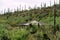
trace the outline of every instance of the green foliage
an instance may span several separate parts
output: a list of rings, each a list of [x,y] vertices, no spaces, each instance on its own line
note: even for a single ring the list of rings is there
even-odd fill
[[[46,34],[47,34],[48,37],[52,40],[57,40],[58,39],[59,40],[60,38],[59,34],[60,36],[60,8],[59,10],[57,6],[56,20],[57,25],[56,23],[56,30],[57,28],[56,32],[56,36],[53,35],[54,23],[54,15],[53,10],[54,6],[51,7],[44,7],[40,9],[41,8],[36,8],[28,10],[18,11],[18,10],[14,12],[8,12],[2,15],[0,15],[0,40],[3,38],[1,37],[5,37],[6,38],[7,36],[7,39],[14,40],[33,40],[31,39],[38,40],[43,40],[44,39],[43,35]],[[13,25],[15,26],[17,24],[24,23],[25,22],[29,22],[33,20],[38,20],[40,23],[40,21],[47,24],[48,25],[43,25],[38,27],[37,25],[32,25],[31,27],[29,26],[16,26],[16,27],[10,26]],[[7,27],[10,28],[11,27],[11,29],[7,29]],[[28,27],[28,31],[27,29]],[[45,4],[45,6],[46,6],[46,5]],[[54,38],[53,39],[53,37],[54,37]]]

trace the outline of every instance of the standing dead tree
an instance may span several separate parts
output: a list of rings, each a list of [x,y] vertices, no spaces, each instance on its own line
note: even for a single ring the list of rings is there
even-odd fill
[[[53,34],[56,34],[56,4],[54,0],[54,30]]]

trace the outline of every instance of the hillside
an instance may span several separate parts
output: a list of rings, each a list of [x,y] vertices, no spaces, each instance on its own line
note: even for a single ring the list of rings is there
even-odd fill
[[[60,5],[57,4],[56,7],[56,35],[53,34],[54,29],[53,31],[54,28],[54,5],[50,7],[51,6],[47,7],[45,7],[39,8],[41,7],[34,8],[32,9],[19,11],[19,10],[12,12],[7,12],[1,15],[0,16],[0,40],[3,39],[4,40],[5,37],[5,40],[50,40],[48,39],[53,40],[59,40],[60,38],[59,34],[60,36]],[[40,25],[31,25],[31,24],[28,26],[26,26],[22,25],[24,26],[17,25],[23,23],[27,23],[31,21],[34,21],[32,20],[36,20],[36,21],[48,24],[49,25],[38,26]],[[45,38],[46,37],[48,38]]]

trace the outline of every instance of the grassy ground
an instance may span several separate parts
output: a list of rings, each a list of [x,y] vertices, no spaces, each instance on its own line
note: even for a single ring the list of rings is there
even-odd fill
[[[23,12],[21,11],[21,12],[13,12],[13,14],[11,13],[11,14],[5,14],[5,15],[0,16],[0,40],[49,40],[50,39],[50,40],[60,40],[60,16],[59,15],[60,15],[60,11],[57,12],[58,14],[56,18],[56,35],[53,34],[54,31],[54,17],[53,17],[54,15],[53,15],[53,12],[51,12],[51,10],[47,7],[50,11],[48,13],[47,10],[46,11],[44,11],[45,9],[43,8],[42,10],[39,9],[32,9],[27,11],[28,10],[24,11]],[[27,26],[26,27],[25,26],[22,28],[22,26],[14,26],[14,27],[10,25],[16,25],[16,24],[19,24],[24,22],[30,22],[31,20],[37,20],[37,21],[41,21],[42,23],[45,23],[49,25],[44,25],[44,26],[37,26],[37,25],[33,25],[30,27],[30,26]],[[49,13],[50,13],[50,16],[49,16]],[[24,15],[23,13],[25,13]],[[53,7],[52,7],[53,8]],[[44,10],[43,9],[44,9]],[[41,11],[41,12],[40,11]],[[23,14],[23,15],[22,14]],[[9,15],[9,16],[8,15]],[[18,16],[17,16],[18,15]]]

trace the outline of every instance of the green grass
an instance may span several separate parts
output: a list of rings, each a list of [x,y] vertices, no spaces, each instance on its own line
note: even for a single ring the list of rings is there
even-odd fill
[[[36,10],[32,9],[25,12],[24,11],[20,13],[18,13],[18,11],[16,11],[16,13],[15,12],[13,12],[14,14],[11,13],[12,15],[9,14],[3,15],[0,17],[0,40],[2,39],[2,37],[7,37],[8,39],[10,39],[10,40],[45,40],[44,35],[43,34],[46,34],[51,40],[59,40],[60,39],[60,31],[59,31],[60,29],[58,31],[56,31],[56,36],[53,34],[53,30],[54,30],[54,15],[53,15],[53,12],[50,12],[51,10],[48,12],[49,14],[47,15],[47,12],[44,12],[44,9],[40,10],[37,9]],[[35,25],[33,25],[31,28],[29,26],[26,26],[24,28],[21,28],[22,27],[16,26],[16,27],[14,27],[10,25],[16,25],[16,24],[19,24],[24,22],[30,22],[31,20],[30,20],[30,17],[32,20],[38,20],[41,21],[42,23],[51,24],[51,25],[44,25],[44,26],[39,26],[39,27]],[[60,11],[57,10],[56,22],[60,28],[60,16],[59,15],[60,15]],[[24,17],[20,14],[25,13],[26,16]],[[31,32],[35,32],[33,35]],[[10,15],[10,16],[8,16],[8,18],[7,18],[7,15]],[[36,13],[33,13],[35,11]],[[19,16],[16,16],[16,15],[19,15]],[[47,7],[48,9],[50,8]],[[42,11],[42,13],[40,11]],[[47,16],[50,15],[50,16]],[[56,27],[57,28],[57,26]],[[52,7],[53,8],[53,7]],[[36,32],[35,31],[36,31]],[[47,40],[47,39],[46,39]]]

